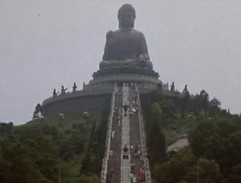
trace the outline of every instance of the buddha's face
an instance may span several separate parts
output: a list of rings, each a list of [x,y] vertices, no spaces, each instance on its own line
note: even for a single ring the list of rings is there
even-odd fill
[[[119,27],[122,28],[133,28],[134,26],[135,15],[135,11],[131,5],[127,6],[123,6],[119,11],[118,17],[119,21]]]

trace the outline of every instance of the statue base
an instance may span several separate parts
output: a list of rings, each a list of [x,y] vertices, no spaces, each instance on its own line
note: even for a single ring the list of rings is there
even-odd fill
[[[124,84],[127,84],[131,86],[134,85],[137,87],[140,94],[147,94],[152,90],[158,87],[162,87],[162,91],[168,91],[168,84],[163,84],[159,79],[159,74],[152,70],[144,68],[117,68],[119,69],[112,68],[111,70],[103,69],[99,70],[93,74],[93,78],[88,84],[84,84],[82,90],[78,90],[73,92],[67,92],[59,95],[53,96],[43,101],[42,105],[43,115],[47,116],[55,114],[76,112],[83,111],[89,111],[108,110],[110,105],[113,90],[116,85],[121,86]]]
[[[112,89],[114,84],[116,83],[121,86],[124,83],[135,84],[138,88],[141,93],[147,93],[152,90],[156,88],[158,86],[162,85],[162,81],[158,80],[159,76],[159,74],[153,70],[145,68],[132,67],[130,68],[126,67],[118,68],[105,69],[101,69],[99,70],[93,74],[93,80],[90,81],[89,84],[85,85],[84,90],[96,91],[101,90],[104,88],[106,89],[110,87]]]

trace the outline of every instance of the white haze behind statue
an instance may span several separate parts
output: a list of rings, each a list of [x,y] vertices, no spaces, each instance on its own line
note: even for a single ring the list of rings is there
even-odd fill
[[[0,31],[0,121],[13,122],[18,125],[30,121],[36,104],[51,96],[54,88],[59,91],[63,84],[70,92],[75,81],[78,86],[78,90],[82,88],[83,82],[88,83],[93,73],[97,70],[103,54],[106,31],[118,29],[117,11],[126,1],[66,1],[62,0],[42,1],[1,0],[0,5],[0,20],[1,24]],[[209,94],[210,98],[215,97],[220,100],[224,109],[230,109],[231,113],[241,113],[241,92],[241,33],[241,10],[241,1],[201,1],[183,0],[181,1],[128,1],[134,6],[137,15],[135,28],[143,32],[147,40],[150,57],[153,63],[155,71],[159,72],[161,80],[165,83],[174,81],[177,89],[182,91],[186,83],[191,94],[197,94],[204,88]]]

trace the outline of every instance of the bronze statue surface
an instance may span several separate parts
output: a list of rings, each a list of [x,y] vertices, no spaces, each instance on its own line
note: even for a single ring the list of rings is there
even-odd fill
[[[109,31],[106,36],[106,41],[103,59],[100,64],[100,69],[118,68],[129,67],[152,69],[152,64],[149,59],[148,51],[145,37],[143,33],[134,29],[135,11],[133,7],[129,4],[124,4],[119,10],[118,15],[119,25],[119,29],[115,31]]]

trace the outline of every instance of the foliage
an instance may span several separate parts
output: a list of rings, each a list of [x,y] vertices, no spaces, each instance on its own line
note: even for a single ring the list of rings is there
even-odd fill
[[[161,131],[160,128],[160,124],[162,120],[162,110],[159,104],[157,103],[153,103],[150,107],[151,109],[149,115],[150,113],[150,119],[149,123],[146,123],[147,142],[147,146],[149,155],[150,162],[152,167],[154,164],[155,163],[159,163],[164,159],[165,155],[165,137]]]
[[[204,157],[208,159],[212,159],[216,161],[219,165],[221,169],[221,173],[227,178],[227,182],[230,182],[232,180],[241,179],[235,172],[239,171],[239,167],[241,163],[241,157],[240,159],[241,149],[241,144],[240,146],[241,138],[241,121],[233,120],[215,120],[204,122],[197,126],[190,135],[189,140],[190,138],[191,147],[195,156],[200,157]]]
[[[154,179],[156,183],[174,183],[179,182],[196,183],[198,179],[199,181],[200,182],[211,183],[220,182],[221,176],[219,168],[219,166],[214,160],[200,159],[198,160],[191,156],[181,152],[176,154],[167,160],[167,161],[160,165],[160,164],[155,166],[152,174]]]
[[[157,90],[148,94],[141,96],[143,109],[148,150],[151,166],[153,182],[173,183],[180,182],[184,183],[198,182],[196,181],[209,183],[218,182],[228,183],[235,182],[240,182],[241,178],[241,160],[240,156],[241,152],[241,121],[240,116],[230,114],[228,110],[221,109],[221,102],[215,98],[209,101],[209,95],[205,90],[201,90],[199,94],[193,95],[188,92],[182,94],[172,91],[172,94],[164,95],[163,91]],[[182,137],[182,133],[188,135],[190,146],[187,151],[165,153],[165,146],[175,142],[178,138]]]
[[[7,123],[0,123],[0,133],[2,136],[5,135],[10,135],[12,133],[13,127],[13,123],[11,122]]]
[[[93,125],[87,151],[85,156],[83,160],[81,172],[84,174],[95,173],[95,174],[99,174],[101,170],[102,162],[102,160],[104,156],[105,151],[105,147],[107,128],[107,123],[108,115],[106,112],[102,117],[102,118],[99,125]]]
[[[90,175],[86,175],[82,174],[80,177],[79,183],[100,183],[100,181],[97,175],[92,174]]]
[[[160,130],[158,123],[154,122],[153,123],[149,128],[149,130],[147,133],[147,146],[149,154],[149,158],[152,166],[153,165],[156,163],[159,163],[164,159],[165,155],[165,137],[161,131]]]
[[[102,113],[91,113],[88,117],[82,113],[66,114],[64,118],[57,116],[52,116],[44,119],[32,121],[24,125],[18,126],[13,126],[12,123],[7,124],[0,128],[1,133],[0,138],[0,182],[7,183],[57,182],[60,178],[62,183],[74,183],[81,182],[82,177],[81,168],[82,161],[89,149],[89,144],[92,144],[93,138],[92,131],[94,135],[102,136],[100,139],[94,138],[102,141],[96,143],[100,152],[94,161],[101,162],[103,155],[103,148],[101,149],[103,138],[105,142],[105,136],[98,131],[105,133],[104,131],[107,120],[106,114]],[[100,165],[96,166],[94,163],[93,167],[97,167],[99,168],[92,171],[93,175],[87,176],[86,180],[91,180],[88,182],[98,182],[99,179],[97,175],[100,175]]]

